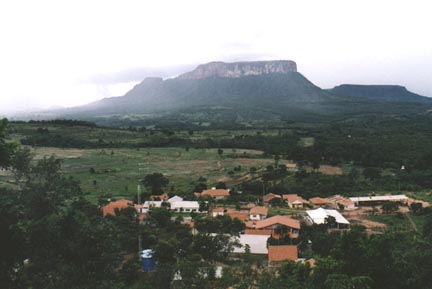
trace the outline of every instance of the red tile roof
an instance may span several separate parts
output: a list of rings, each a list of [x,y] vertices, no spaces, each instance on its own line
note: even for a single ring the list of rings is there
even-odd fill
[[[289,163],[285,165],[287,169],[293,169],[297,168],[297,164],[293,163]]]
[[[257,215],[261,215],[266,216],[268,215],[268,209],[269,208],[260,206],[256,206],[252,208],[251,208],[249,212],[249,214]]]
[[[244,234],[249,235],[266,235],[270,236],[272,234],[272,230],[259,230],[249,229],[245,229]]]
[[[309,199],[310,202],[315,205],[323,205],[328,204],[328,200],[318,197],[313,198]]]
[[[281,196],[280,195],[274,194],[273,193],[269,193],[269,194],[264,195],[263,200],[264,202],[268,202],[273,199],[275,198],[279,198],[280,200]]]
[[[301,197],[296,194],[286,194],[282,195],[282,197],[283,199],[289,201],[287,202],[292,203],[296,201],[299,201],[303,203],[307,203],[307,201]]]
[[[239,220],[244,221],[248,220],[248,213],[238,212],[233,212],[228,211],[227,213],[230,217],[232,219],[238,218]]]
[[[201,196],[220,197],[223,196],[229,196],[229,190],[221,189],[209,189],[211,190],[206,190],[201,193]]]
[[[292,260],[294,261],[298,259],[298,251],[297,246],[293,245],[285,245],[281,246],[268,246],[268,260],[271,262],[278,262],[288,260]]]
[[[269,227],[277,224],[287,226],[296,229],[300,229],[300,222],[297,220],[292,219],[286,216],[277,215],[263,220],[256,221],[255,229],[261,229]]]
[[[115,216],[115,211],[116,209],[121,210],[126,208],[132,205],[132,201],[123,199],[113,202],[111,202],[102,208],[103,216],[105,216],[109,214],[113,216]]]
[[[225,212],[225,209],[223,208],[215,208],[211,210],[213,211],[212,212],[216,213]]]

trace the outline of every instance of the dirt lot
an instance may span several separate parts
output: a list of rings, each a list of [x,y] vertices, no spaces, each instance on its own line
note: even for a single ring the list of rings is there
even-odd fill
[[[35,159],[41,159],[45,156],[49,156],[54,155],[59,158],[64,158],[62,159],[69,158],[79,158],[83,156],[84,154],[84,150],[76,149],[64,149],[58,148],[42,147],[38,147],[33,150],[35,154]]]
[[[386,228],[387,226],[386,224],[369,220],[367,219],[370,215],[373,208],[371,207],[359,207],[358,209],[351,211],[347,211],[342,214],[350,221],[353,221],[353,223],[365,226],[367,229],[378,228]],[[380,208],[376,207],[375,209],[379,211],[381,210]]]
[[[342,175],[343,173],[342,169],[339,167],[332,166],[328,165],[323,165],[318,169],[318,173],[319,172],[323,174],[330,175]],[[310,167],[308,167],[307,166],[306,171],[310,172],[314,170]]]

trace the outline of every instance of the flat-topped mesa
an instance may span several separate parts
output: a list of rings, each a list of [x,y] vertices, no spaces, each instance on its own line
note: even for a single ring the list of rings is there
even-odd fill
[[[213,62],[206,64],[199,65],[196,69],[178,76],[179,79],[198,79],[214,77],[231,78],[237,78],[246,76],[276,73],[284,73],[297,72],[297,67],[295,62],[290,60],[280,60],[276,61],[264,61],[242,62],[227,63],[221,62]]]

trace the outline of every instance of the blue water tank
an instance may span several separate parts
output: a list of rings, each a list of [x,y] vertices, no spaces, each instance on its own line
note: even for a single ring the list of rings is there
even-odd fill
[[[143,271],[146,272],[150,272],[154,270],[155,264],[153,257],[153,251],[154,250],[148,249],[141,251],[142,267]]]

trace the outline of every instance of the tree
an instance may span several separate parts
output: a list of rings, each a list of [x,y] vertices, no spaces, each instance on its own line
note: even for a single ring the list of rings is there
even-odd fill
[[[327,216],[325,219],[325,223],[327,224],[329,228],[336,228],[337,226],[336,218],[332,216]]]
[[[143,180],[141,181],[146,187],[150,188],[152,193],[154,194],[158,194],[163,193],[162,188],[166,187],[169,183],[169,179],[165,177],[162,173],[152,173],[154,174],[149,174],[145,176]]]
[[[21,188],[22,188],[20,182],[23,177],[24,177],[28,178],[31,170],[31,162],[34,156],[28,148],[24,148],[18,147],[17,149],[13,151],[10,163],[10,169],[12,172],[14,176],[16,184]]]
[[[149,215],[150,219],[151,222],[158,226],[163,227],[167,226],[170,222],[171,218],[171,212],[166,209],[161,207],[162,208],[154,208],[150,211]]]
[[[4,168],[8,167],[10,160],[11,154],[15,146],[14,144],[6,143],[5,140],[7,129],[9,125],[8,120],[4,118],[5,119],[0,119],[0,168]]]
[[[388,214],[396,212],[399,210],[399,204],[396,202],[387,202],[382,205],[382,207],[383,213]]]
[[[363,172],[364,177],[371,180],[375,180],[380,178],[381,176],[381,169],[372,167],[368,167],[364,169]]]
[[[220,157],[221,157],[224,151],[222,150],[224,149],[218,148],[217,152]]]
[[[417,214],[421,212],[423,208],[423,204],[419,202],[414,202],[410,204],[410,209],[413,214]]]

